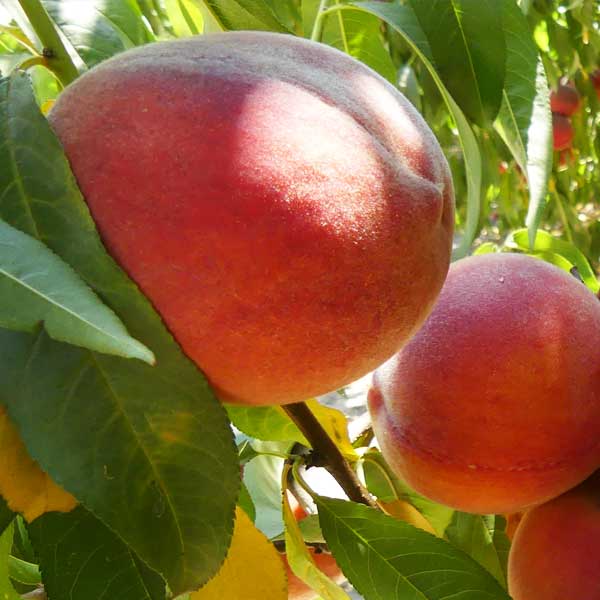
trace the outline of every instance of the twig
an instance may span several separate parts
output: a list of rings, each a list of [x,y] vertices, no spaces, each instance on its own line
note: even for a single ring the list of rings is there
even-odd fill
[[[376,502],[364,487],[351,467],[337,446],[305,403],[294,403],[281,406],[302,432],[311,445],[314,451],[322,461],[323,466],[337,481],[351,501],[377,508]]]

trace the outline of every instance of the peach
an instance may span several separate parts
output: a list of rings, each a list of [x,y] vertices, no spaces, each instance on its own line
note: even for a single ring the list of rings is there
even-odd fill
[[[318,568],[330,578],[339,584],[343,583],[346,579],[337,563],[332,555],[326,552],[320,551],[310,546],[308,549]],[[288,582],[288,600],[312,600],[318,597],[318,594],[292,572],[284,555],[284,560],[286,567]]]
[[[568,599],[591,600],[600,600],[600,478],[595,476],[579,487],[547,503],[528,511],[516,531],[509,555],[508,570],[509,590],[514,600],[564,600]]]
[[[231,32],[153,44],[133,49],[99,65],[69,86],[57,101],[48,117],[62,144],[107,249],[146,294],[188,356],[204,371],[221,399],[246,404],[284,404],[321,394],[353,381],[391,356],[418,329],[430,310],[448,272],[454,217],[450,171],[434,135],[409,102],[392,86],[360,62],[330,47],[288,35],[257,32]]]
[[[570,148],[573,140],[574,134],[573,128],[569,118],[562,115],[552,113],[553,137],[553,147],[555,151],[561,151]]]
[[[377,370],[368,396],[374,431],[384,456],[395,471],[424,496],[460,510],[477,513],[512,513],[548,500],[573,487],[600,466],[600,302],[581,282],[559,268],[529,256],[503,253],[469,257],[453,264],[437,304],[423,327],[401,351]]]
[[[550,99],[551,112],[566,116],[570,116],[578,111],[580,104],[580,96],[576,88],[571,84],[559,84],[556,89],[551,92]]]

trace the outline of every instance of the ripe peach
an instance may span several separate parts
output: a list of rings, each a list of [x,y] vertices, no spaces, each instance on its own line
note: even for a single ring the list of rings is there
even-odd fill
[[[185,352],[204,371],[222,399],[248,404],[276,404],[297,401],[341,387],[371,370],[394,353],[425,319],[442,285],[448,268],[453,226],[453,195],[449,168],[432,133],[415,109],[396,89],[358,61],[330,47],[289,35],[255,32],[232,32],[142,46],[106,61],[75,81],[60,97],[48,117],[64,148],[108,251],[148,296]]]
[[[560,84],[556,89],[551,92],[550,99],[551,112],[566,116],[570,116],[579,110],[580,102],[580,96],[576,88],[570,84]]]
[[[569,599],[600,600],[600,478],[596,475],[579,487],[549,502],[527,512],[516,532],[509,555],[508,572],[509,590],[514,600],[564,600]]]
[[[552,113],[553,137],[553,147],[555,151],[560,151],[565,150],[571,147],[572,142],[574,135],[573,128],[569,118],[562,115]]]
[[[518,254],[488,254],[460,260],[451,266],[446,284],[427,322],[400,352],[376,371],[368,399],[374,430],[385,457],[398,474],[422,494],[447,505],[474,513],[511,513],[548,500],[574,486],[600,466],[600,301],[581,283],[567,273],[541,260]]]

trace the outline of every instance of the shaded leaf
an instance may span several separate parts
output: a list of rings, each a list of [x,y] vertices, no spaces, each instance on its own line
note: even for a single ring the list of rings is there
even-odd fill
[[[10,509],[5,499],[0,495],[0,534],[2,534],[7,527],[8,527],[15,517],[14,511]]]
[[[505,573],[493,541],[494,521],[494,515],[477,515],[456,511],[453,516],[452,521],[446,530],[446,537],[451,543],[473,558],[496,578],[506,588]]]
[[[245,512],[252,522],[254,522],[256,518],[256,510],[253,502],[249,492],[245,484],[242,483],[238,500],[238,505]]]
[[[505,83],[500,111],[494,125],[528,179],[530,200],[526,221],[529,231],[529,239],[532,244],[544,208],[548,182],[552,167],[552,122],[549,101],[549,90],[544,68],[526,18],[514,0],[503,0],[503,26],[505,33],[507,52]]]
[[[4,408],[0,404],[0,456],[2,456],[2,469],[0,469],[0,494],[6,501],[11,510],[21,513],[29,522],[48,511],[60,511],[67,512],[73,509],[77,504],[77,500],[70,494],[66,492],[53,481],[30,457],[16,429],[9,419]]]
[[[115,600],[163,600],[167,597],[165,585],[156,575],[149,581],[147,572],[143,572],[137,559],[123,541],[90,513],[80,506],[69,514],[47,513],[32,522],[28,529],[39,559],[44,586],[52,600],[74,600],[104,598]]]
[[[71,493],[120,536],[143,561],[166,578],[174,594],[199,587],[218,570],[229,545],[240,478],[237,452],[225,413],[197,367],[186,358],[148,302],[105,252],[59,143],[36,106],[27,77],[21,73],[0,84],[0,161],[19,177],[20,186],[0,186],[0,217],[45,243],[75,269],[91,288],[120,316],[130,332],[155,350],[157,367],[101,354],[52,341],[43,332],[28,334],[0,330],[0,401],[6,405],[31,455],[54,480]]]
[[[502,5],[495,0],[409,0],[407,5],[412,9],[427,40],[431,53],[432,62],[436,71],[457,104],[472,122],[482,126],[494,119],[500,107],[505,73],[505,60],[506,50],[503,30],[498,25],[502,18]]]
[[[378,450],[371,450],[363,456],[363,468],[368,489],[373,494],[381,501],[387,503],[402,499],[416,508],[433,527],[438,536],[443,537],[447,528],[451,521],[454,513],[454,509],[437,503],[422,496],[415,491],[393,473],[383,456]]]
[[[153,41],[154,37],[142,18],[142,14],[135,0],[87,0],[83,3],[79,0],[42,0],[48,12],[87,66],[91,67],[129,48]]]
[[[498,556],[505,581],[507,577],[508,559],[511,543],[506,531],[507,525],[507,521],[502,515],[495,515],[494,520],[494,525],[492,535],[492,539]]]
[[[321,526],[327,542],[343,571],[358,592],[368,600],[418,600],[444,600],[459,597],[463,600],[510,600],[495,578],[470,557],[447,542],[406,523],[385,515],[374,509],[361,505],[341,500],[319,497],[317,501]]]
[[[0,220],[0,327],[33,332],[41,322],[48,334],[55,339],[101,352],[131,358],[138,358],[150,364],[154,364],[154,357],[151,351],[129,336],[123,324],[113,312],[106,307],[70,266],[65,263],[43,244]]]
[[[217,575],[200,590],[189,595],[191,600],[222,600],[226,599],[263,600],[287,600],[286,576],[283,561],[277,550],[255,526],[243,510],[238,508],[236,512],[236,520],[231,547],[223,565]]]

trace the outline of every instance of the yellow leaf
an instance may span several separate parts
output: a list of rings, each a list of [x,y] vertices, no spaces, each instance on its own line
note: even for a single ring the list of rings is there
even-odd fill
[[[348,433],[347,420],[344,414],[340,411],[320,404],[317,400],[312,399],[305,402],[328,434],[334,441],[346,458],[354,463],[358,458],[357,454],[351,443]]]
[[[389,502],[379,502],[379,504],[384,511],[389,515],[397,519],[402,520],[416,527],[424,530],[434,535],[437,535],[433,527],[427,519],[411,504],[401,499],[397,499]]]
[[[290,505],[287,492],[284,488],[283,495],[283,514],[285,530],[286,558],[292,572],[299,578],[307,584],[324,600],[350,600],[347,594],[317,566],[314,559],[305,544],[297,522]],[[287,481],[287,473],[290,466],[285,466],[282,478],[283,482]]]
[[[77,504],[76,499],[52,481],[50,477],[40,469],[36,462],[29,456],[15,426],[11,423],[4,407],[0,407],[0,455],[2,459],[0,470],[0,494],[6,501],[11,510],[21,513],[29,523],[46,512],[56,511],[63,512],[70,512]]]
[[[217,575],[202,588],[190,595],[190,600],[287,600],[287,585],[283,560],[274,546],[255,526],[243,510],[236,507],[236,519],[232,542],[227,558]]]

